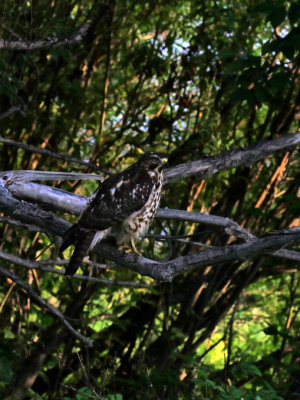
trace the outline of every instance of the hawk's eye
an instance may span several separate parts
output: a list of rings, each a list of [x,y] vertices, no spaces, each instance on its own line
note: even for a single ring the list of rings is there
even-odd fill
[[[161,162],[160,158],[156,156],[153,156],[151,159],[151,164],[156,165],[156,166],[160,164]]]

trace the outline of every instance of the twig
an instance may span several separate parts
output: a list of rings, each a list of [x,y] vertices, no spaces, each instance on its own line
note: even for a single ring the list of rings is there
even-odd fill
[[[22,114],[24,113],[24,109],[22,105],[17,105],[19,106],[13,106],[6,111],[0,114],[0,120],[1,120],[8,117],[9,116],[17,112],[21,112]]]
[[[84,257],[83,262],[87,264],[97,268],[98,269],[112,269],[117,267],[117,264],[110,263],[112,264],[97,263],[90,260],[88,256],[86,257]],[[66,259],[58,260],[51,259],[47,259],[49,260],[42,260],[38,261],[39,265],[41,266],[54,265],[63,266],[68,264],[70,260]]]
[[[192,222],[202,223],[215,226],[219,226],[225,228],[225,232],[230,235],[235,236],[247,241],[255,239],[255,236],[240,226],[234,221],[227,218],[211,215],[207,213],[202,213],[180,210],[164,208],[165,209],[159,209],[156,214],[156,218],[170,219],[187,221]]]
[[[67,321],[64,315],[58,310],[39,296],[32,288],[30,285],[23,281],[19,276],[12,272],[1,266],[0,267],[0,273],[13,281],[20,287],[25,290],[30,297],[38,304],[56,318],[61,321],[64,326],[69,330],[71,334],[81,341],[81,342],[90,347],[93,345],[93,342],[85,337],[73,328],[71,324]]]
[[[11,40],[0,39],[0,50],[3,49],[29,51],[52,48],[62,46],[79,43],[81,42],[88,32],[90,25],[86,24],[79,28],[77,32],[70,37],[69,38],[59,39],[56,37],[51,37],[43,39],[33,41]]]
[[[239,300],[238,298],[235,304],[231,315],[230,320],[228,324],[229,329],[229,333],[227,349],[227,357],[226,362],[224,368],[224,370],[228,372],[230,367],[230,363],[232,351],[232,347],[234,334],[234,321],[236,312],[239,306]]]
[[[86,382],[88,386],[92,391],[95,396],[95,398],[100,399],[100,400],[104,398],[98,394],[95,390],[90,381],[89,377],[87,373],[84,365],[78,352],[76,353],[80,363],[81,367],[83,371],[84,379],[85,377],[85,382]]]
[[[50,265],[57,264],[63,265],[67,264],[70,260],[62,260],[54,261],[56,260],[42,261],[36,261],[32,260],[22,259],[18,257],[7,253],[0,250],[0,258],[15,264],[23,266],[29,269],[34,269],[57,274],[60,275],[64,275],[64,270],[60,270],[46,266],[46,265]],[[79,274],[75,274],[74,277],[81,280],[87,280],[90,282],[103,284],[107,286],[121,286],[141,288],[148,288],[152,286],[147,284],[142,283],[138,283],[129,281],[113,280],[102,279],[94,277],[91,277]]]
[[[202,243],[190,240],[183,239],[186,238],[193,237],[193,235],[181,235],[177,236],[163,235],[147,234],[143,236],[145,237],[143,238],[148,238],[158,240],[169,240],[178,242],[186,244],[193,245],[206,248],[213,248],[214,246],[209,245]]]
[[[29,151],[30,152],[47,156],[56,159],[85,166],[91,168],[89,169],[100,171],[110,175],[112,174],[108,170],[88,161],[81,160],[71,156],[63,154],[57,153],[44,149],[39,148],[34,146],[25,144],[20,142],[5,138],[0,136],[0,142],[20,148],[25,151]],[[20,105],[18,109],[13,112],[20,111]],[[4,113],[0,115],[0,119]]]
[[[34,232],[40,232],[45,233],[49,235],[51,235],[51,233],[47,231],[36,225],[29,224],[23,223],[17,220],[7,217],[1,217],[0,215],[0,223],[9,224],[19,228]]]
[[[85,397],[90,399],[94,399],[98,398],[93,395],[89,395],[85,393],[82,393],[81,391],[80,395],[81,397]],[[63,384],[62,385],[62,386],[75,392],[78,392],[78,389],[69,385]]]
[[[16,285],[16,284],[14,281],[10,286],[0,306],[0,313],[1,313],[4,306],[13,289]]]

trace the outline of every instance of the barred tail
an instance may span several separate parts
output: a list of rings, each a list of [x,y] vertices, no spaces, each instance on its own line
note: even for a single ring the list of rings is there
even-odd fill
[[[73,276],[79,267],[93,240],[95,233],[94,231],[84,229],[77,227],[75,233],[70,232],[70,237],[76,238],[75,245],[75,249],[70,260],[65,272],[65,276]],[[70,245],[75,242],[73,241],[69,244],[68,238],[66,238],[66,244]],[[61,247],[64,248],[64,241]]]

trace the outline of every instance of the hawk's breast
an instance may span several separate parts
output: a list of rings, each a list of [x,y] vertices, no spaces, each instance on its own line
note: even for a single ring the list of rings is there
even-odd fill
[[[117,232],[117,240],[118,244],[130,242],[130,238],[136,240],[143,236],[146,232],[158,208],[160,200],[162,187],[162,178],[161,174],[157,171],[150,171],[149,174],[152,180],[153,184],[152,189],[148,198],[146,202],[142,208],[132,214],[123,221],[121,228],[119,232]]]

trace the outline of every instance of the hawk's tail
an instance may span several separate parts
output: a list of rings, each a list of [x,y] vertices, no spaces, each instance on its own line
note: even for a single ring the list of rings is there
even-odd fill
[[[79,236],[81,230],[77,223],[76,223],[72,225],[64,234],[62,243],[59,249],[60,252],[62,252],[67,249],[70,245],[75,244],[77,243]]]
[[[63,242],[60,248],[60,251],[63,251],[72,244],[75,244],[75,249],[70,260],[65,272],[65,276],[73,276],[80,265],[92,242],[95,235],[95,231],[88,230],[81,228],[75,223],[66,233],[64,237]]]

